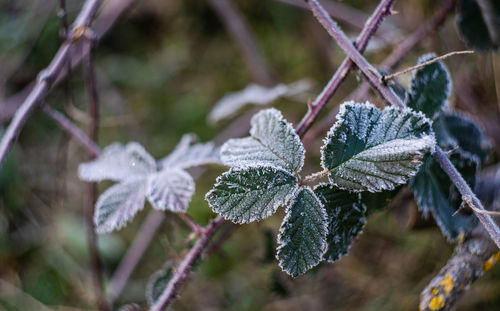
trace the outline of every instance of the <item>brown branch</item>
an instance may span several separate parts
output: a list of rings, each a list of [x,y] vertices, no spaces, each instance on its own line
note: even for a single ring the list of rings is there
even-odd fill
[[[88,198],[86,203],[85,214],[87,229],[87,242],[90,256],[92,276],[94,287],[95,296],[97,300],[97,308],[102,311],[110,310],[104,298],[104,290],[102,268],[99,253],[97,246],[98,240],[94,226],[94,208],[97,198],[97,183],[88,183]],[[85,78],[85,82],[88,93],[90,123],[88,127],[89,137],[94,142],[98,140],[99,120],[99,106],[97,90],[94,71],[93,50],[94,46],[93,38],[87,38],[87,46],[88,50],[87,55],[83,61],[83,66]],[[96,157],[91,151],[88,158],[92,160]]]
[[[70,51],[70,48],[80,40],[76,35],[77,30],[89,27],[92,20],[103,0],[87,0],[84,4],[80,13],[77,17],[72,29],[72,35],[68,37],[58,51],[47,69],[41,72],[39,75],[37,83],[23,103],[16,112],[3,137],[0,143],[0,170],[2,167],[5,159],[13,144],[34,108],[38,106],[45,97],[55,80],[63,69]]]
[[[262,84],[270,86],[276,84],[276,80],[273,75],[271,70],[259,48],[257,42],[248,25],[244,17],[239,11],[233,1],[229,0],[208,0],[208,2],[224,24],[227,30],[240,47],[245,57],[247,64],[247,66],[256,81]]]

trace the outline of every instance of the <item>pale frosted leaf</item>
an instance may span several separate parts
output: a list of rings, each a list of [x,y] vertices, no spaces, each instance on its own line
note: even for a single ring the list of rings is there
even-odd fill
[[[421,111],[429,118],[433,118],[442,110],[447,106],[449,95],[451,91],[451,79],[445,66],[440,62],[436,62],[418,69],[414,71],[412,76],[410,90],[407,94],[405,101],[406,105],[416,111]],[[435,58],[436,54],[427,54],[420,57],[417,64],[422,64]]]
[[[147,197],[153,208],[160,210],[169,210],[175,212],[185,212],[195,190],[195,184],[193,178],[184,170],[177,168],[166,168],[159,172],[149,175],[147,183]]]
[[[229,139],[221,148],[221,159],[223,164],[234,167],[241,167],[258,164],[276,166],[296,172],[300,171],[304,162],[305,150],[299,137],[296,133],[291,124],[285,121],[282,115],[278,110],[271,108],[259,112],[253,117],[251,122],[250,137],[239,139]]]
[[[326,248],[327,224],[327,216],[322,204],[310,188],[302,188],[297,192],[293,201],[286,209],[286,215],[281,226],[278,241],[277,257],[280,267],[286,272],[294,277],[304,273],[318,264],[323,258]]]
[[[191,134],[187,134],[182,137],[180,142],[171,154],[159,161],[162,168],[175,167],[185,169],[192,167],[208,164],[221,164],[220,155],[220,151],[212,142],[192,144],[197,138]]]
[[[411,186],[419,208],[426,218],[431,212],[442,232],[449,240],[453,241],[457,239],[461,233],[468,233],[475,227],[477,220],[476,215],[459,212],[457,215],[453,215],[459,207],[461,202],[461,197],[457,190],[448,176],[431,156],[426,156],[425,161],[418,173],[411,181]],[[477,157],[465,152],[457,150],[451,153],[450,160],[470,186],[474,188],[479,162]]]
[[[79,164],[79,178],[86,181],[96,181],[109,180],[120,181],[133,178],[144,177],[152,172],[156,171],[156,163],[153,157],[138,143],[132,142],[124,146],[118,143],[114,143],[103,150],[102,154],[93,161],[85,163]]]
[[[261,166],[262,167],[232,168],[217,178],[217,182],[212,190],[206,194],[206,199],[215,212],[236,223],[247,223],[261,220],[275,213],[278,207],[286,203],[297,187],[297,178],[281,168]]]
[[[149,304],[152,305],[157,301],[166,288],[170,280],[173,276],[173,270],[171,266],[167,266],[167,267],[157,271],[150,277],[146,289],[146,298]]]
[[[146,192],[146,180],[142,178],[138,178],[125,181],[114,185],[101,194],[96,203],[94,217],[95,228],[98,233],[106,233],[124,227],[134,217],[136,213],[144,207]]]
[[[406,183],[410,177],[415,175],[422,162],[423,156],[428,152],[433,151],[435,144],[434,136],[429,121],[423,114],[414,112],[408,109],[402,110],[394,108],[379,109],[369,103],[361,104],[351,102],[342,105],[335,124],[329,132],[322,150],[322,166],[330,171],[329,178],[332,183],[343,189],[353,191],[365,191],[376,192],[393,189],[398,185]]]
[[[362,202],[361,198],[361,194],[344,191],[327,184],[322,184],[314,188],[315,193],[324,206],[327,213],[328,220],[327,250],[325,253],[324,258],[330,262],[333,262],[339,259],[347,253],[354,239],[361,233],[366,222],[366,208]]]
[[[263,105],[267,105],[282,97],[291,97],[301,93],[305,92],[311,88],[311,84],[308,80],[304,79],[288,85],[283,84],[279,84],[273,87],[269,87],[253,84],[248,85],[245,89],[237,92],[231,93],[225,96],[217,102],[208,117],[210,122],[214,123],[226,118],[232,116],[242,108],[248,104]]]

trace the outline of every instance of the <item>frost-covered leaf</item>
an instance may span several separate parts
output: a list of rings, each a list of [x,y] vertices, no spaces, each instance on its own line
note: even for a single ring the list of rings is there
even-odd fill
[[[280,168],[260,166],[261,167],[232,168],[217,178],[217,182],[212,190],[206,194],[206,199],[215,212],[236,223],[247,223],[261,220],[275,213],[278,207],[285,204],[293,194],[297,187],[296,183],[297,181],[296,177]]]
[[[166,268],[156,271],[149,279],[146,289],[146,298],[149,304],[152,305],[156,302],[163,292],[167,286],[170,280],[173,276],[173,270],[171,266],[166,267]]]
[[[460,1],[457,7],[457,26],[462,38],[468,47],[481,51],[497,50],[500,46],[500,1],[496,0],[460,0]]]
[[[304,162],[305,150],[299,137],[296,133],[291,124],[285,121],[282,115],[278,110],[271,108],[259,112],[253,117],[251,122],[250,137],[239,139],[229,139],[221,148],[221,159],[224,164],[233,167],[241,167],[255,165],[264,165],[277,166],[289,170],[297,172],[301,170]]]
[[[314,191],[326,209],[328,220],[327,250],[324,255],[324,259],[333,262],[339,259],[347,253],[354,239],[361,233],[366,222],[365,214],[366,210],[365,206],[361,203],[361,195],[358,193],[354,193],[338,189],[331,185],[325,184],[321,184],[315,188]]]
[[[141,307],[137,304],[133,303],[131,304],[127,304],[122,306],[117,310],[120,311],[141,311]]]
[[[330,171],[329,178],[332,183],[343,189],[353,191],[365,191],[376,192],[393,189],[398,185],[406,183],[408,179],[416,174],[426,153],[433,150],[435,145],[434,136],[429,121],[423,114],[414,112],[406,109],[388,108],[381,110],[368,103],[362,104],[351,102],[342,105],[336,122],[329,132],[322,150],[322,166]]]
[[[160,167],[164,168],[169,167],[175,167],[185,169],[192,167],[208,164],[217,164],[221,163],[219,155],[220,151],[212,142],[192,144],[196,141],[196,136],[189,134],[184,134],[179,143],[171,154],[159,161]]]
[[[448,71],[444,65],[438,61],[418,69],[413,72],[410,89],[405,100],[407,106],[413,110],[423,112],[428,118],[432,119],[442,110],[447,106],[448,98],[451,91],[451,80]],[[436,54],[427,54],[420,57],[417,64],[422,64],[435,58]]]
[[[192,176],[182,169],[176,168],[169,168],[167,167],[161,171],[148,176],[147,187],[147,198],[154,208],[158,210],[169,210],[175,212],[185,212],[187,208],[195,189],[195,184]]]
[[[444,113],[439,116],[439,118],[433,122],[433,127],[438,144],[444,149],[453,149],[458,147],[463,151],[465,151],[477,156],[483,162],[489,154],[491,148],[490,144],[477,124],[465,116],[455,113]]]
[[[114,185],[101,194],[96,203],[94,218],[95,228],[98,233],[106,233],[123,227],[134,217],[136,213],[144,207],[146,192],[146,180],[143,178],[133,178]]]
[[[302,188],[297,192],[293,201],[287,208],[286,215],[281,226],[278,241],[277,257],[281,268],[289,274],[293,276],[297,276],[304,273],[316,265],[322,260],[326,247],[327,223],[327,218],[326,213],[320,201],[310,188]]]
[[[131,142],[124,146],[118,143],[114,143],[104,149],[101,155],[93,161],[80,164],[79,169],[79,178],[86,181],[96,181],[109,180],[120,181],[133,178],[144,177],[149,174],[156,171],[156,163],[153,157],[139,144],[135,142]]]
[[[267,105],[282,97],[291,97],[307,91],[311,88],[311,83],[306,79],[287,85],[283,84],[279,84],[273,87],[269,87],[253,84],[248,85],[245,89],[237,92],[231,93],[225,96],[217,102],[208,117],[210,122],[214,123],[226,118],[232,116],[247,104],[263,105]]]
[[[470,232],[476,225],[477,219],[473,214],[469,215],[461,212],[454,216],[452,216],[461,204],[461,197],[453,184],[447,175],[441,168],[439,164],[430,156],[426,156],[425,161],[417,175],[412,179],[411,186],[419,208],[426,217],[430,212],[445,236],[452,241],[456,240],[460,233],[465,232]],[[478,167],[478,158],[462,151],[454,151],[450,156],[450,160],[468,183],[473,189]]]

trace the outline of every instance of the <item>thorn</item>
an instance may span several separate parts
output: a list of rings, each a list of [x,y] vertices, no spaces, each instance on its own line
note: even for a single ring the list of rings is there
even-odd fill
[[[398,15],[400,12],[396,10],[391,9],[390,14],[393,15]]]
[[[452,153],[460,148],[459,144],[458,146],[457,144],[455,147],[445,152],[447,156],[450,156],[451,154]]]

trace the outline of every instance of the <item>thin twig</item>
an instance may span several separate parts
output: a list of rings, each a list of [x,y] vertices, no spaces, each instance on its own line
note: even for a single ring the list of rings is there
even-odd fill
[[[303,182],[307,183],[322,178],[326,176],[331,172],[327,169],[322,171],[314,173],[303,178]]]
[[[474,202],[473,202],[471,197],[469,196],[464,196],[462,199],[464,203],[466,203],[473,211],[477,213],[490,215],[499,216],[500,214],[500,212],[496,211],[481,210],[474,205]]]
[[[110,309],[104,298],[104,289],[101,263],[97,246],[98,238],[95,232],[94,223],[94,208],[97,197],[97,187],[96,183],[88,183],[88,196],[86,208],[87,240],[91,263],[92,279],[93,277],[95,295],[97,302],[98,309],[102,311]],[[87,45],[88,51],[87,56],[83,61],[83,65],[89,104],[89,113],[91,121],[88,127],[89,137],[94,142],[98,140],[99,120],[99,104],[94,69],[93,53],[94,45],[93,39],[87,39]],[[96,156],[90,151],[90,160],[93,160]]]
[[[358,51],[338,26],[329,16],[322,7],[317,0],[307,0],[315,16],[330,34],[344,50],[368,79],[371,84],[388,103],[402,109],[405,107],[400,98],[388,87],[382,83],[380,74],[373,67]],[[440,147],[436,145],[434,156],[437,161],[463,196],[469,196],[476,207],[480,210],[485,210],[481,203],[472,190],[460,174]],[[474,212],[479,219],[497,246],[500,247],[500,229],[490,215],[481,214]]]
[[[64,116],[64,115],[47,105],[43,105],[42,108],[45,113],[55,121],[58,123],[61,128],[62,128],[79,141],[87,150],[90,153],[95,157],[99,156],[101,151],[98,145],[92,140],[70,120]]]
[[[35,107],[39,105],[53,84],[58,75],[63,69],[69,54],[70,49],[73,44],[77,43],[71,35],[62,45],[47,69],[40,73],[37,83],[23,103],[16,112],[3,137],[0,143],[0,169],[2,168],[4,161],[14,142],[19,134],[27,119]],[[103,0],[87,0],[84,4],[81,11],[73,25],[73,30],[89,26],[99,7]]]
[[[300,137],[303,137],[305,133],[326,105],[341,84],[347,76],[350,70],[354,66],[352,61],[348,56],[342,63],[323,90],[309,107],[306,114],[298,125],[296,130]],[[382,0],[375,11],[368,20],[358,37],[355,44],[360,52],[364,51],[368,43],[380,25],[382,20],[386,15],[390,15],[395,0]]]
[[[208,2],[224,24],[227,30],[239,45],[245,57],[247,64],[247,66],[256,81],[262,84],[270,86],[276,84],[276,80],[273,76],[272,72],[258,46],[257,42],[244,17],[239,11],[234,2],[230,0],[209,0]]]
[[[386,76],[382,74],[382,82],[385,83],[390,80],[400,75],[413,71],[434,63],[445,59],[451,56],[457,55],[468,54],[472,54],[475,52],[471,50],[465,50],[463,51],[454,51],[438,57],[436,57],[430,60],[420,64],[407,68],[403,70]]]

